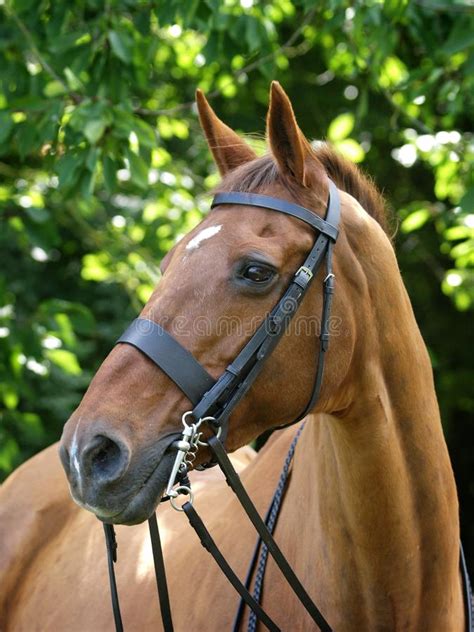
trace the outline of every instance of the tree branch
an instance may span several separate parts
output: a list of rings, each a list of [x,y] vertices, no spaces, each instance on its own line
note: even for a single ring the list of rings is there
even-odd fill
[[[437,2],[432,2],[428,0],[415,0],[415,4],[417,4],[427,10],[430,10],[436,12],[459,13],[465,13],[470,14],[474,13],[474,2],[471,0],[465,0],[465,2],[460,2],[456,4],[452,4]]]
[[[219,96],[226,87],[232,84],[242,76],[251,72],[267,62],[274,59],[278,55],[283,52],[288,52],[299,37],[307,25],[311,22],[317,11],[317,7],[315,7],[308,12],[298,28],[294,32],[286,42],[274,51],[252,62],[235,72],[229,80],[222,87],[207,94],[206,97],[209,99]],[[184,110],[192,108],[195,104],[194,100],[166,109],[153,110],[139,107],[134,110],[134,112],[143,116],[149,116],[151,117],[163,115],[171,115]]]
[[[27,41],[31,52],[37,61],[45,71],[49,74],[51,78],[58,82],[63,88],[68,95],[72,98],[75,103],[79,103],[81,99],[80,95],[71,91],[69,87],[62,77],[61,78],[45,59],[40,52],[35,43],[32,35],[24,23],[11,8],[4,5],[4,8],[7,14],[15,23]]]
[[[400,106],[393,100],[392,96],[388,90],[382,90],[382,93],[395,111],[399,115],[406,119],[416,130],[424,134],[435,134],[434,130],[425,125],[422,121],[413,116],[409,114]]]

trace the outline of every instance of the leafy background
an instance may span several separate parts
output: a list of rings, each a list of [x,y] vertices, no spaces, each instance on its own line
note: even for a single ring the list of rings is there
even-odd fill
[[[149,296],[159,277],[158,263],[171,245],[198,222],[208,207],[204,194],[218,179],[199,129],[193,101],[196,86],[206,91],[219,114],[234,128],[247,132],[263,131],[270,79],[278,78],[291,96],[301,127],[311,137],[328,139],[375,178],[399,218],[396,246],[402,272],[432,359],[444,426],[459,486],[464,541],[472,560],[474,552],[473,355],[472,312],[474,301],[474,198],[472,122],[474,109],[474,8],[472,0],[371,0],[348,2],[341,0],[239,0],[63,0],[0,0],[0,479],[41,448],[58,439],[62,427],[107,351]]]

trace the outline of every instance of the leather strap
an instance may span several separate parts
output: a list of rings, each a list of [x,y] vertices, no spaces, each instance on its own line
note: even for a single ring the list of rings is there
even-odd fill
[[[196,532],[200,540],[202,545],[212,556],[229,581],[242,598],[253,611],[261,622],[272,632],[281,632],[280,629],[266,613],[257,601],[256,602],[234,572],[222,554],[191,503],[188,502],[183,505],[183,509],[191,525]]]
[[[214,385],[215,381],[189,351],[188,351],[157,323],[146,319],[138,318],[133,321],[117,342],[129,344],[137,348],[154,362],[179,387],[194,405],[198,403],[203,395],[207,391]]]
[[[293,439],[287,454],[279,479],[278,484],[266,513],[264,522],[272,535],[279,515],[283,498],[286,490],[286,486],[295,450],[297,444],[306,422],[303,422],[298,429]],[[250,590],[256,567],[257,570],[253,592],[253,596],[260,604],[260,599],[268,556],[268,550],[265,544],[262,545],[262,538],[258,536],[247,572],[245,583],[245,587]],[[241,599],[234,619],[233,628],[233,632],[239,632],[243,617],[245,606],[245,602]],[[250,632],[256,629],[256,622],[254,617],[250,612],[247,632]]]
[[[332,252],[333,244],[329,243],[328,245],[326,270],[327,274],[323,284],[323,300],[319,349],[317,362],[316,373],[311,396],[305,408],[293,421],[288,424],[284,424],[278,428],[284,428],[298,422],[310,413],[319,398],[323,380],[326,353],[329,346],[330,332],[330,314],[335,286],[335,278],[332,272]]]
[[[462,543],[460,545],[460,567],[462,578],[464,597],[466,632],[474,632],[474,604],[469,576]]]
[[[155,574],[164,632],[173,632],[173,626],[165,568],[163,555],[156,513],[155,513],[148,519],[150,537],[154,562]]]
[[[321,323],[321,340],[315,381],[310,399],[302,414],[286,425],[293,425],[312,409],[318,399],[323,377],[325,353],[328,345],[331,298],[334,288],[334,277],[332,273],[332,257],[333,239],[325,234],[319,234],[303,265],[299,268],[285,293],[272,311],[210,391],[207,392],[193,411],[193,416],[198,419],[213,415],[217,421],[217,425],[222,427],[222,438],[226,437],[228,419],[238,403],[248,391],[263,368],[263,364],[283,335],[296,312],[325,256],[327,257],[327,275],[324,283],[323,304]],[[327,217],[337,225],[340,217],[340,202],[337,188],[330,179]],[[286,203],[280,205],[281,200],[260,196],[265,198],[268,207],[285,213]],[[241,201],[236,203],[249,204],[254,194],[236,194]]]
[[[114,565],[117,561],[117,545],[114,528],[112,524],[103,523],[103,527],[105,535],[108,564],[108,569],[112,606],[116,632],[123,632],[123,625],[122,621],[115,575]]]
[[[226,481],[236,495],[240,503],[280,569],[282,573],[294,592],[313,620],[322,632],[333,632],[331,628],[288,563],[267,527],[252,502],[241,482],[230,460],[222,443],[215,435],[208,439],[208,444],[225,476]]]
[[[252,385],[262,369],[267,358],[282,337],[295,314],[324,258],[327,257],[327,270],[331,270],[332,246],[337,237],[340,212],[339,194],[335,185],[329,180],[329,195],[326,221],[304,208],[286,201],[259,195],[238,193],[219,194],[214,198],[213,207],[223,204],[240,204],[257,206],[282,212],[306,222],[320,232],[303,265],[298,269],[283,296],[238,355],[216,382],[194,357],[157,323],[144,319],[135,320],[117,342],[131,344],[140,350],[170,377],[194,405],[193,414],[196,420],[211,415],[215,418],[225,440],[227,422],[232,411]],[[331,629],[287,562],[245,491],[220,441],[211,436],[209,445],[227,480],[289,584],[307,611],[323,632],[331,632]],[[270,630],[279,630],[236,576],[216,546],[199,517],[190,504],[186,503],[183,508],[205,547],[211,552],[214,558],[243,599]],[[328,274],[324,284],[324,291],[320,352],[313,392],[306,410],[315,403],[321,386],[325,353],[327,344],[330,297],[332,293],[332,275]],[[153,543],[154,527],[150,524],[158,584],[161,588],[161,576],[164,572],[163,560],[155,553],[155,547],[161,553],[159,542]],[[159,590],[163,619],[171,619],[165,579],[165,597]],[[116,594],[112,586],[113,563],[111,571],[112,600]]]
[[[211,208],[220,205],[226,204],[251,206],[275,210],[302,220],[320,232],[335,240],[337,239],[338,233],[337,227],[324,220],[304,207],[285,200],[264,195],[242,192],[217,193],[211,204]]]

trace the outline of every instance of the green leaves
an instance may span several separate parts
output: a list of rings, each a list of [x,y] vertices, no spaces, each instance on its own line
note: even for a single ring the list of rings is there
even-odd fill
[[[148,167],[146,162],[138,155],[128,148],[126,151],[126,155],[129,166],[132,181],[141,189],[147,189],[148,185]]]
[[[474,184],[468,188],[465,192],[461,199],[459,204],[463,211],[470,213],[474,213]]]
[[[361,145],[353,138],[348,138],[354,128],[355,122],[355,118],[353,114],[348,112],[340,115],[334,119],[329,126],[327,136],[337,150],[348,159],[355,163],[362,162],[365,156],[365,153]]]
[[[69,153],[59,160],[57,164],[57,171],[59,178],[59,183],[62,188],[67,189],[73,186],[78,180],[80,169],[84,166],[85,154],[83,153]]]
[[[340,115],[334,119],[329,126],[328,131],[328,139],[333,142],[339,141],[344,139],[348,137],[352,131],[354,127],[355,121],[354,115],[349,112]]]
[[[114,30],[108,32],[108,38],[113,54],[119,59],[126,64],[130,64],[132,59],[132,42],[130,38],[126,33]]]
[[[355,163],[358,163],[363,161],[365,157],[365,153],[362,147],[355,139],[349,138],[335,143],[335,146],[339,152],[351,161]]]
[[[448,39],[444,44],[441,49],[446,55],[452,55],[463,50],[474,47],[474,17],[467,15],[464,20],[457,21],[454,25]]]
[[[9,112],[4,112],[0,111],[0,144],[3,143],[8,139],[13,128],[13,121]]]
[[[46,357],[52,362],[66,373],[73,375],[79,375],[81,372],[81,368],[78,362],[76,355],[69,351],[62,349],[55,349],[46,351]]]
[[[409,74],[405,65],[400,59],[394,56],[389,56],[382,65],[379,80],[380,86],[383,88],[394,88],[403,82],[408,78]]]
[[[401,223],[401,230],[405,233],[409,233],[414,231],[420,228],[427,222],[430,217],[430,213],[428,209],[422,208],[411,212]]]
[[[472,16],[446,10],[428,11],[423,4],[397,0],[351,6],[341,1],[279,0],[269,3],[164,0],[159,3],[113,0],[105,9],[95,2],[78,5],[14,0],[15,11],[32,38],[26,38],[8,15],[2,24],[0,67],[0,241],[2,256],[0,275],[0,383],[8,385],[0,395],[0,477],[44,444],[55,440],[92,374],[128,320],[138,313],[158,278],[157,264],[176,239],[196,224],[209,206],[201,194],[219,182],[192,105],[197,85],[212,95],[212,106],[229,125],[247,132],[263,132],[270,79],[278,79],[289,93],[302,129],[311,137],[327,136],[339,151],[373,176],[402,220],[396,244],[403,272],[425,333],[434,319],[424,315],[439,314],[450,333],[435,331],[431,339],[440,366],[463,367],[463,360],[438,345],[468,326],[450,325],[474,304],[472,215],[474,207],[472,129],[474,60]],[[448,396],[460,403],[453,385]]]
[[[104,182],[108,193],[112,193],[116,187],[116,179],[117,165],[115,161],[110,156],[106,155],[103,159],[103,172]]]
[[[107,120],[104,118],[99,118],[97,119],[89,120],[86,124],[84,128],[84,134],[90,143],[94,145],[101,139],[104,133],[107,126]]]

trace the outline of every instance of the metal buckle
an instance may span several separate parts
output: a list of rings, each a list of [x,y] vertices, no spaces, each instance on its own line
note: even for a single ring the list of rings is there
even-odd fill
[[[296,273],[295,277],[296,276],[299,276],[301,272],[302,273],[306,274],[307,278],[307,281],[311,280],[313,277],[313,273],[309,268],[305,266],[301,266]]]
[[[305,266],[301,266],[296,273],[294,277],[293,282],[300,286],[302,288],[303,292],[313,277],[313,272],[309,268]]]

